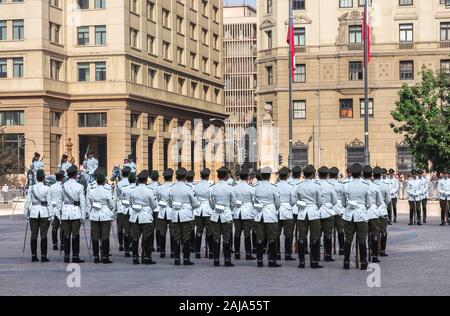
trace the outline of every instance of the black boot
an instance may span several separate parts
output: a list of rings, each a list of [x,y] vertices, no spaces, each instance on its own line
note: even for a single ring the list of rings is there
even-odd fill
[[[305,257],[306,245],[306,241],[301,239],[299,239],[298,242],[298,255],[299,263],[298,268],[305,268]]]
[[[133,264],[138,265],[136,264],[140,264],[139,259],[139,240],[137,239],[133,239],[132,244],[132,250],[133,260]]]
[[[281,264],[278,264],[277,261],[276,246],[277,248],[276,242],[277,244],[276,240],[269,240],[268,243],[268,247],[269,261],[268,266],[271,267],[281,267]]]
[[[252,254],[251,240],[251,236],[248,236],[244,238],[244,242],[246,255],[246,260],[254,260],[256,259]]]
[[[207,236],[208,240],[208,248],[209,250],[208,255],[208,259],[214,259],[214,242],[213,235],[211,234]]]
[[[52,238],[53,250],[59,250],[58,245],[58,234],[57,230],[53,230],[52,228]]]
[[[324,242],[325,254],[324,261],[327,262],[331,262],[335,261],[332,257],[332,239],[331,235],[327,235],[325,236],[324,237]]]
[[[107,264],[114,263],[109,259],[110,243],[109,238],[107,239],[103,239],[102,242],[102,262],[103,264]]]
[[[91,238],[94,262],[96,264],[100,263],[99,252],[99,243],[98,239]]]
[[[285,239],[285,260],[288,261],[295,261],[295,258],[292,257],[292,236],[286,236]]]
[[[131,257],[130,252],[130,236],[129,236],[125,234],[124,237],[124,251],[125,251],[124,253],[125,257]]]
[[[189,241],[190,243],[190,252],[195,253],[195,231],[194,226],[191,231],[191,237]]]
[[[344,243],[345,237],[344,233],[339,233],[341,234],[338,234],[339,253],[339,255],[344,255]]]
[[[256,244],[257,263],[257,267],[263,267],[263,241],[259,240],[258,240]]]
[[[160,233],[160,258],[165,258],[166,254],[166,236],[162,236]]]
[[[183,246],[183,265],[194,265],[194,263],[190,261],[191,243],[191,242],[189,239],[188,241],[184,241]]]
[[[311,268],[316,269],[322,268],[324,267],[319,264],[320,254],[320,238],[319,240],[315,240],[311,241],[311,253],[310,257],[311,261]]]
[[[70,263],[70,256],[71,244],[71,240],[70,236],[64,236],[64,263]]]
[[[358,244],[360,255],[360,259],[361,265],[360,269],[363,270],[367,270],[368,265],[367,254],[367,248],[366,241],[364,240],[360,240],[359,239]]]
[[[257,254],[257,241],[256,234],[255,230],[252,230],[251,234],[252,248],[252,252],[253,254]]]
[[[172,235],[170,233],[170,239],[169,237],[170,243],[170,258],[176,258],[175,250],[176,248],[176,242]]]
[[[372,257],[370,262],[377,263],[381,261],[378,258],[378,254],[379,248],[378,250],[379,235],[378,233],[375,233],[371,234],[371,244],[370,248]]]
[[[345,242],[344,245],[344,258],[343,269],[345,270],[349,270],[350,268],[350,262],[351,246],[351,242]]]
[[[308,246],[308,239],[305,239],[305,255],[309,255],[310,254]]]
[[[80,236],[79,234],[75,236],[73,236],[72,241],[73,252],[72,253],[72,262],[75,263],[81,263],[85,262],[84,260],[80,259],[79,255],[80,249]]]
[[[154,252],[155,250],[154,245],[155,237],[154,232],[153,230],[150,237],[150,241],[149,244],[150,242],[151,251]]]
[[[381,243],[380,256],[385,257],[389,255],[386,252],[387,236],[387,232],[383,232],[381,235]]]
[[[143,240],[142,246],[144,249],[144,256],[142,262],[143,264],[148,265],[149,265],[157,263],[153,261],[152,258],[152,239],[150,238],[146,238],[148,239]]]
[[[41,250],[41,262],[47,262],[51,261],[47,258],[47,238],[42,238],[41,241],[41,246],[40,244]]]
[[[275,240],[275,251],[276,257],[275,255],[276,260],[281,260],[281,239],[280,234]]]
[[[31,261],[34,262],[39,262],[39,260],[37,256],[37,239],[31,239],[31,251],[32,257]]]
[[[224,264],[225,267],[233,267],[234,265],[231,261],[231,239],[224,241],[223,249],[225,261]],[[236,251],[236,248],[235,249]]]
[[[119,251],[123,251],[125,250],[124,246],[124,242],[125,240],[123,231],[119,231],[118,234],[119,250]]]
[[[238,236],[235,235],[234,238],[234,242],[235,258],[236,260],[240,260],[240,248],[241,240],[240,235]]]
[[[195,257],[196,259],[200,259],[201,257],[201,248],[202,238],[202,234],[195,236]]]
[[[155,234],[156,238],[157,252],[161,252],[161,235],[159,230],[156,230]]]
[[[174,256],[175,260],[174,261],[174,265],[180,265],[181,259],[181,241],[179,240],[174,240]]]
[[[214,262],[214,266],[220,266],[220,241],[218,241],[214,240],[213,257]]]

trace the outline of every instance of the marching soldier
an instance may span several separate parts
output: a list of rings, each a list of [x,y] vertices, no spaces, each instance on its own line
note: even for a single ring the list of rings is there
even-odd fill
[[[81,263],[85,261],[79,258],[80,248],[80,237],[79,232],[81,224],[84,222],[86,211],[86,204],[84,191],[84,187],[75,180],[78,170],[77,166],[72,166],[67,169],[67,174],[69,178],[62,186],[63,196],[63,206],[59,217],[62,221],[62,227],[64,235],[64,263],[70,263],[70,251],[72,245],[72,263]]]
[[[86,202],[87,206],[87,211],[91,225],[91,237],[94,263],[100,263],[99,252],[99,239],[101,242],[101,262],[104,264],[108,264],[113,262],[109,259],[110,241],[109,239],[111,230],[111,224],[115,217],[115,206],[113,200],[111,189],[109,186],[106,186],[106,176],[102,173],[97,174],[97,184],[99,185],[88,193]]]
[[[36,171],[36,177],[37,183],[31,186],[26,197],[26,201],[24,207],[25,216],[30,225],[31,235],[31,246],[32,262],[38,262],[39,260],[37,256],[37,240],[39,233],[41,238],[41,262],[48,262],[47,253],[47,235],[50,223],[53,217],[48,206],[50,203],[50,196],[48,195],[49,187],[44,185],[45,174],[43,170],[41,169]]]
[[[422,185],[421,203],[422,211],[422,219],[424,224],[428,223],[427,222],[426,220],[427,218],[427,205],[428,195],[429,183],[429,179],[424,175],[424,171],[420,169],[418,172],[418,179],[421,181]]]
[[[380,185],[381,184],[372,182],[372,175],[373,171],[370,166],[363,166],[363,183],[366,184],[370,193],[372,203],[367,210],[368,223],[369,245],[372,255],[371,261],[375,263],[380,262],[378,258],[379,248],[379,243],[381,231],[381,214],[379,213],[379,209],[382,203],[382,197]]]
[[[346,270],[350,269],[350,261],[351,247],[354,236],[356,232],[357,247],[359,247],[361,266],[361,270],[366,270],[368,265],[367,256],[367,247],[366,242],[368,230],[368,217],[367,210],[372,206],[372,199],[368,184],[360,180],[362,169],[361,165],[355,163],[350,168],[352,179],[344,187],[342,204],[346,208],[343,215],[345,236],[344,257],[344,261],[343,268]]]
[[[69,167],[73,165],[68,160],[68,156],[65,154],[63,154],[61,158],[60,164],[58,166],[58,170],[63,171],[65,175],[67,175],[66,172]]]
[[[85,169],[86,173],[92,177],[97,169],[99,164],[97,159],[94,156],[94,155],[93,151],[89,151],[87,154],[87,158],[84,160],[83,165]]]
[[[131,257],[130,252],[130,246],[132,238],[131,229],[130,214],[131,210],[130,205],[130,200],[131,194],[136,186],[136,177],[135,173],[130,172],[128,175],[128,180],[129,184],[122,186],[117,204],[117,220],[118,232],[122,233],[123,239],[124,253],[125,257]]]
[[[290,169],[286,167],[282,167],[278,172],[279,178],[279,182],[275,185],[278,189],[279,194],[280,198],[280,202],[278,226],[277,237],[277,259],[281,261],[280,246],[281,239],[280,237],[283,230],[285,245],[285,260],[288,261],[296,260],[292,257],[293,231],[294,224],[293,213],[293,207],[296,203],[295,194],[295,187],[287,181],[290,171]]]
[[[423,185],[422,180],[417,178],[417,172],[414,168],[411,173],[412,178],[408,180],[407,186],[406,190],[408,195],[408,200],[410,211],[410,221],[408,225],[412,225],[417,218],[417,225],[421,225],[421,213],[420,215],[421,208],[421,204]],[[415,214],[416,218],[413,218]]]
[[[219,181],[210,188],[210,206],[213,211],[210,218],[210,225],[213,233],[214,245],[213,249],[214,259],[214,266],[220,266],[219,256],[220,258],[220,246],[221,236],[223,239],[223,249],[225,261],[225,267],[231,267],[235,265],[231,261],[231,242],[233,218],[233,208],[236,203],[235,194],[233,186],[227,183],[229,170],[224,167],[222,167],[216,171]]]
[[[194,209],[196,228],[195,253],[196,258],[199,259],[201,258],[201,248],[203,232],[205,231],[205,238],[206,246],[209,247],[209,253],[208,255],[212,260],[213,256],[213,235],[210,223],[210,217],[213,211],[210,206],[209,201],[211,184],[209,183],[210,169],[206,168],[200,171],[201,181],[195,185],[194,190],[200,204],[199,207]]]
[[[157,206],[155,196],[153,191],[147,187],[147,181],[149,174],[148,170],[143,170],[137,175],[138,183],[136,187],[132,191],[130,195],[130,202],[131,210],[130,217],[132,236],[133,241],[132,242],[133,264],[139,264],[138,252],[139,242],[142,234],[142,242],[143,256],[142,263],[147,265],[157,263],[152,260],[151,249],[151,236],[153,233],[154,228],[153,211]]]
[[[169,235],[171,254],[171,258],[175,258],[174,248],[175,249],[174,243],[174,239],[170,223],[172,214],[170,206],[168,205],[169,199],[169,190],[173,183],[173,171],[170,167],[163,172],[164,183],[160,185],[156,188],[156,195],[158,202],[158,209],[157,230],[160,237],[160,257],[165,258],[167,231],[169,226]]]
[[[119,251],[124,251],[124,226],[129,219],[124,220],[128,213],[129,202],[128,200],[124,200],[123,195],[123,190],[125,186],[131,185],[128,178],[131,171],[130,167],[124,167],[122,170],[122,179],[116,184],[114,192],[114,200],[116,204],[116,209],[118,214],[117,221],[117,230],[119,246]],[[125,206],[123,202],[123,201],[125,201]]]
[[[155,225],[154,226],[154,230],[152,233],[151,242],[152,252],[155,251],[154,244],[154,240],[156,236],[157,252],[160,252],[160,240],[161,238],[158,230],[157,229],[157,224],[156,224],[158,216],[158,212],[159,208],[157,206],[157,208],[153,210],[153,216]],[[159,180],[160,176],[158,170],[153,170],[150,175],[150,178],[152,182],[147,186],[151,189],[152,189],[156,198],[156,190],[159,185]]]
[[[337,204],[337,197],[336,192],[332,184],[328,182],[328,178],[329,170],[327,167],[322,167],[318,169],[319,178],[319,182],[321,193],[321,205],[319,209],[321,221],[320,222],[324,237],[324,241],[325,255],[324,260],[327,262],[331,262],[335,260],[332,257],[332,252],[333,234],[335,214],[335,208]]]
[[[387,236],[388,216],[388,212],[387,208],[391,203],[391,196],[390,189],[389,185],[382,181],[381,180],[382,172],[383,170],[379,167],[375,167],[373,170],[373,176],[374,178],[373,183],[379,185],[379,189],[381,193],[381,204],[378,209],[378,213],[380,214],[381,241],[380,256],[384,257],[388,256],[386,252]]]
[[[181,244],[183,241],[183,265],[193,265],[194,263],[190,261],[190,241],[193,222],[194,217],[193,210],[200,205],[191,186],[185,183],[187,171],[185,168],[179,168],[176,173],[177,182],[169,188],[169,203],[168,203],[172,210],[171,215],[172,215],[171,220],[172,231],[174,235],[175,251],[175,256],[174,265],[180,265]]]
[[[253,201],[255,197],[255,189],[250,184],[249,176],[250,170],[245,167],[240,170],[239,176],[241,180],[235,187],[236,202],[233,217],[235,232],[234,238],[235,256],[236,261],[240,259],[241,234],[244,233],[244,244],[246,256],[246,260],[253,260],[257,259],[252,255],[252,247],[251,232],[254,226],[254,220],[256,213],[253,207]]]
[[[294,166],[292,169],[292,174],[291,172],[292,177],[289,182],[291,184],[294,186],[294,196],[295,194],[295,190],[297,185],[302,182],[301,178],[302,172],[302,168],[299,166]],[[294,240],[294,243],[297,243],[298,237],[297,222],[298,212],[298,208],[297,204],[295,204],[292,209],[293,209],[293,216],[294,228],[295,236],[293,236]],[[307,247],[307,242],[306,245],[305,254],[309,254]]]
[[[255,199],[253,205],[257,213],[255,217],[257,241],[257,267],[263,267],[263,244],[266,239],[268,241],[269,267],[281,267],[281,265],[276,262],[276,245],[278,217],[278,211],[280,207],[280,199],[277,187],[269,182],[272,171],[270,167],[266,167],[261,169],[260,173],[261,179],[255,187]]]
[[[329,178],[328,182],[332,185],[335,192],[336,193],[337,203],[335,207],[334,225],[337,232],[339,251],[339,255],[344,255],[344,239],[345,241],[344,233],[344,229],[342,216],[344,211],[344,207],[342,205],[343,185],[337,179],[339,174],[339,170],[336,166],[329,169]]]
[[[391,220],[393,216],[393,222],[397,224],[397,208],[398,194],[400,186],[400,181],[396,178],[394,169],[389,169],[389,178],[388,176],[390,191],[391,203],[388,207],[388,212],[389,220]]]
[[[445,225],[446,215],[448,220],[450,216],[449,204],[450,198],[450,185],[449,170],[446,170],[448,171],[443,172],[441,177],[438,182],[439,201],[441,212],[441,226]],[[450,226],[450,219],[448,223]]]
[[[62,250],[64,249],[63,242],[63,232],[61,224],[61,218],[58,217],[60,214],[63,203],[63,198],[62,185],[64,181],[65,172],[61,170],[55,173],[56,181],[49,189],[48,195],[49,193],[50,202],[49,206],[52,210],[52,214],[54,214],[54,218],[52,224],[52,234],[53,250],[58,250],[58,229],[60,232],[60,249]]]
[[[128,155],[128,157],[127,162],[123,165],[124,169],[126,167],[130,168],[131,171],[130,172],[136,173],[136,164],[133,159],[132,155]]]
[[[295,195],[299,212],[297,220],[297,228],[299,236],[298,245],[299,268],[305,268],[305,251],[308,231],[310,231],[310,246],[311,250],[310,259],[310,264],[311,268],[315,269],[324,267],[319,264],[320,256],[320,243],[321,231],[320,212],[319,210],[322,205],[320,184],[314,179],[316,173],[314,166],[309,165],[304,168],[303,173],[305,180],[296,186]]]
[[[195,219],[192,224],[191,236],[190,241],[190,252],[195,252],[195,234],[196,224]],[[188,170],[186,176],[186,184],[190,186],[191,186],[192,189],[194,189],[195,185],[194,181],[195,173],[193,170]]]

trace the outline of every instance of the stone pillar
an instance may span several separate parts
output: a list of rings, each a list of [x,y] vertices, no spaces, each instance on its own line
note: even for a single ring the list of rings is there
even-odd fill
[[[164,162],[164,143],[163,120],[163,116],[157,116],[154,121],[154,129],[156,133],[156,137],[153,146],[153,163],[154,169],[159,171],[160,174],[162,174],[164,167],[163,160]]]

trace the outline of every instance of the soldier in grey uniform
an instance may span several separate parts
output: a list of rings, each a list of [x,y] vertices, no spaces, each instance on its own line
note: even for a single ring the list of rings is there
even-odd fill
[[[376,263],[379,262],[378,256],[379,250],[379,243],[381,231],[381,225],[379,209],[382,203],[382,197],[380,185],[372,182],[372,168],[369,166],[363,166],[363,182],[367,185],[371,195],[372,204],[367,210],[368,224],[369,246],[371,251],[372,257],[372,262]]]
[[[124,169],[126,167],[130,168],[130,172],[136,173],[136,164],[133,159],[132,155],[128,155],[128,157],[127,162],[123,165]]]
[[[294,166],[292,169],[292,174],[291,172],[292,178],[288,182],[294,186],[294,195],[295,193],[295,189],[298,184],[302,182],[301,176],[302,174],[302,168],[299,166]],[[293,212],[294,232],[295,236],[293,236],[294,242],[296,246],[298,246],[297,242],[298,238],[297,221],[298,213],[298,207],[296,203],[293,207]],[[305,253],[305,255],[309,253],[307,248],[306,246]]]
[[[445,226],[446,214],[449,219],[450,217],[449,203],[450,199],[450,180],[449,175],[450,171],[448,170],[447,170],[443,172],[438,182],[439,201],[441,212],[441,226]],[[448,224],[450,225],[450,221]]]
[[[183,241],[183,265],[193,265],[194,263],[190,261],[190,241],[192,228],[194,217],[193,209],[197,208],[199,204],[192,187],[185,182],[187,171],[185,168],[179,168],[176,173],[177,182],[172,185],[169,189],[169,199],[168,204],[171,209],[171,221],[172,231],[174,235],[175,251],[175,256],[174,265],[180,265],[181,244]]]
[[[278,211],[281,204],[279,194],[277,187],[269,182],[272,171],[270,167],[265,167],[260,170],[261,179],[255,187],[255,198],[253,206],[257,213],[255,217],[257,240],[257,267],[263,267],[263,244],[267,239],[268,245],[269,263],[269,267],[281,267],[281,265],[277,263],[276,256],[276,243],[278,219]]]
[[[241,180],[235,187],[236,203],[233,216],[234,228],[234,237],[235,259],[240,260],[240,248],[242,231],[244,234],[244,244],[246,256],[246,260],[253,260],[257,259],[252,254],[252,247],[251,232],[254,226],[254,220],[256,213],[253,207],[253,203],[255,195],[254,187],[249,184],[249,176],[250,170],[244,166],[239,172],[239,176]]]
[[[193,170],[188,170],[186,176],[186,184],[188,184],[193,190],[196,184],[194,183],[195,173]],[[191,236],[190,243],[190,252],[195,252],[195,234],[196,224],[195,219],[192,224]]]
[[[222,167],[216,171],[219,181],[210,188],[210,206],[213,211],[210,218],[210,225],[213,233],[214,245],[213,249],[214,259],[214,266],[219,266],[220,264],[219,257],[220,259],[220,246],[221,236],[223,239],[223,249],[226,267],[230,267],[234,266],[231,260],[231,242],[233,218],[233,209],[236,202],[234,187],[227,183],[229,171],[226,167]]]
[[[158,207],[157,230],[158,234],[160,237],[160,257],[165,259],[166,251],[166,247],[167,231],[169,227],[169,235],[171,254],[171,258],[175,258],[174,248],[175,249],[174,243],[174,239],[172,229],[170,224],[172,215],[170,206],[168,205],[169,197],[169,190],[173,183],[173,171],[170,167],[163,172],[164,183],[159,185],[156,189],[156,195],[158,202]]]
[[[118,219],[117,218],[119,232],[121,231],[123,235],[123,239],[124,253],[125,257],[131,257],[130,252],[130,246],[132,239],[131,229],[130,214],[131,211],[130,202],[131,193],[136,186],[136,177],[135,173],[131,172],[128,175],[128,185],[124,185],[121,189],[119,200],[117,202],[116,207]]]
[[[344,233],[344,229],[342,216],[344,211],[344,207],[342,206],[343,184],[337,180],[339,174],[339,170],[336,166],[329,169],[329,178],[328,182],[332,185],[334,190],[336,193],[337,203],[335,207],[334,225],[337,233],[339,249],[339,255],[344,255],[344,239],[345,241]]]
[[[80,246],[80,237],[79,232],[81,224],[83,223],[86,216],[86,202],[84,188],[81,184],[77,183],[75,179],[77,175],[78,169],[76,166],[72,166],[67,169],[67,174],[69,178],[62,186],[63,194],[63,206],[59,217],[62,221],[62,225],[64,236],[64,263],[70,263],[70,251],[72,245],[72,263],[81,263],[85,261],[79,258]]]
[[[63,200],[62,185],[64,181],[65,172],[61,170],[55,173],[56,183],[50,186],[49,192],[50,202],[49,207],[54,215],[55,215],[52,224],[52,234],[53,250],[58,250],[58,229],[60,233],[60,247],[62,251],[64,249],[63,242],[64,236],[63,238],[63,233],[61,225],[61,219],[58,217],[61,211]]]
[[[332,249],[333,237],[334,221],[336,213],[335,207],[336,207],[338,201],[337,197],[336,192],[333,185],[328,181],[329,169],[324,166],[318,169],[320,190],[321,190],[321,206],[319,209],[321,221],[321,228],[323,232],[324,243],[325,253],[324,260],[327,262],[331,262],[335,260],[332,257]]]
[[[85,161],[84,159],[83,165],[86,171],[86,173],[92,177],[93,177],[95,172],[97,169],[99,164],[97,159],[94,156],[94,155],[93,151],[89,151],[87,155],[87,159]]]
[[[37,171],[38,170],[43,170],[44,168],[44,164],[42,160],[39,158],[41,157],[39,153],[37,152],[35,152],[33,157],[32,160],[31,167],[30,165],[30,170],[34,172],[35,176]]]
[[[398,194],[400,187],[400,183],[398,179],[396,178],[394,169],[389,169],[389,176],[387,179],[390,187],[390,191],[391,203],[388,207],[389,220],[391,220],[393,215],[393,222],[397,224],[397,208]]]
[[[196,228],[195,255],[197,259],[201,258],[201,248],[203,232],[205,231],[205,238],[206,246],[209,247],[209,256],[212,260],[213,256],[213,236],[211,227],[210,222],[210,217],[213,211],[210,206],[209,201],[211,184],[209,183],[210,169],[206,168],[200,171],[201,181],[194,186],[194,191],[198,199],[200,206],[194,209]]]
[[[260,183],[261,179],[260,173],[260,169],[256,169],[258,170],[253,170],[250,175],[251,180],[250,185],[253,185],[251,186],[255,187]],[[257,247],[256,224],[257,223],[253,222],[252,233],[251,231],[252,241],[252,254],[256,254],[257,252]],[[256,210],[255,213],[256,215]]]
[[[65,154],[63,154],[61,158],[60,164],[58,166],[58,170],[63,171],[66,176],[66,172],[69,167],[73,165],[68,160],[68,156]]]
[[[142,263],[147,265],[156,263],[152,260],[151,241],[151,235],[153,234],[154,226],[153,211],[157,206],[156,199],[153,191],[147,187],[147,181],[149,174],[148,170],[143,170],[137,175],[138,183],[136,187],[132,191],[130,195],[130,206],[131,208],[130,217],[132,236],[132,242],[133,264],[139,264],[138,252],[139,242],[142,234],[142,242],[143,256]]]
[[[150,178],[152,182],[147,186],[151,189],[152,189],[156,198],[156,190],[159,185],[159,180],[160,176],[158,170],[153,170],[150,175]],[[152,252],[155,251],[154,244],[154,239],[156,239],[156,244],[157,246],[156,251],[158,252],[162,251],[160,249],[160,240],[161,238],[159,232],[157,228],[157,224],[154,225],[154,232],[152,233],[151,242]],[[159,208],[156,208],[153,213],[154,220],[155,224],[157,222]]]
[[[373,183],[379,186],[380,191],[382,200],[380,205],[378,209],[378,213],[380,217],[381,241],[380,256],[384,257],[387,256],[386,250],[387,238],[388,214],[388,207],[391,203],[391,198],[390,189],[389,185],[381,180],[383,170],[379,167],[375,167],[373,170],[373,176],[374,178]]]
[[[305,268],[305,253],[308,230],[310,233],[310,246],[311,250],[310,259],[310,264],[311,268],[315,269],[324,267],[319,264],[320,256],[320,243],[321,231],[320,212],[319,210],[322,205],[322,194],[320,185],[318,181],[314,179],[316,172],[314,166],[308,165],[303,169],[303,173],[305,180],[296,186],[295,193],[299,213],[297,220],[297,228],[299,235],[298,246],[299,268]]]
[[[129,202],[125,199],[125,206],[123,203],[124,199],[123,198],[123,188],[130,184],[128,177],[131,171],[130,167],[124,167],[122,170],[122,179],[116,184],[114,192],[114,200],[116,205],[117,217],[117,230],[119,246],[119,251],[124,251],[124,235],[125,225],[129,225],[127,223],[129,218],[128,214],[128,210]]]
[[[31,234],[31,246],[32,262],[38,262],[39,260],[37,256],[37,240],[39,233],[41,238],[41,262],[48,262],[47,253],[47,235],[50,223],[53,217],[51,210],[48,206],[50,205],[50,196],[48,195],[49,187],[44,185],[45,174],[43,170],[41,169],[36,171],[36,177],[37,183],[33,185],[29,188],[24,207],[24,214],[30,226]]]
[[[281,260],[280,248],[281,238],[281,233],[283,230],[285,245],[285,260],[290,261],[295,260],[292,256],[293,233],[294,227],[293,206],[296,205],[295,191],[295,187],[287,181],[290,171],[290,169],[286,167],[282,167],[278,172],[279,177],[279,181],[276,185],[279,193],[280,199],[280,204],[278,221],[277,240],[277,260]]]
[[[106,264],[113,263],[109,258],[111,224],[115,217],[115,205],[112,194],[111,187],[106,185],[106,178],[104,173],[97,173],[97,182],[98,186],[92,190],[87,194],[86,205],[87,213],[88,213],[91,226],[91,237],[94,263],[100,263],[99,252],[99,242],[100,240],[102,245],[101,250],[101,263]]]
[[[412,178],[408,180],[406,189],[408,196],[408,200],[410,212],[410,221],[408,225],[412,225],[417,218],[417,225],[421,225],[421,217],[420,210],[421,212],[422,187],[423,185],[421,180],[417,178],[417,172],[414,168],[411,172]],[[415,214],[416,218],[413,218]]]
[[[367,211],[372,205],[372,200],[369,185],[360,179],[362,170],[362,166],[356,163],[351,166],[350,170],[353,178],[344,186],[342,203],[345,208],[343,216],[345,237],[344,258],[343,268],[346,270],[350,269],[350,261],[351,247],[354,235],[356,234],[357,246],[359,247],[361,266],[361,270],[366,270],[368,265],[367,256],[367,247],[366,242],[368,230],[368,216]]]
[[[425,225],[427,222],[427,205],[428,197],[429,181],[425,174],[423,170],[419,169],[418,172],[418,179],[421,180],[422,184],[421,204],[422,210],[422,221]]]

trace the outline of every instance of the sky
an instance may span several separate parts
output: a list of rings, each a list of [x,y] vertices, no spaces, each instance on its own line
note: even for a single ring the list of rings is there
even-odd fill
[[[243,4],[244,1],[245,1],[245,3],[253,6],[254,8],[256,5],[256,0],[228,0],[223,0],[225,6],[228,2],[228,5],[237,4]]]

